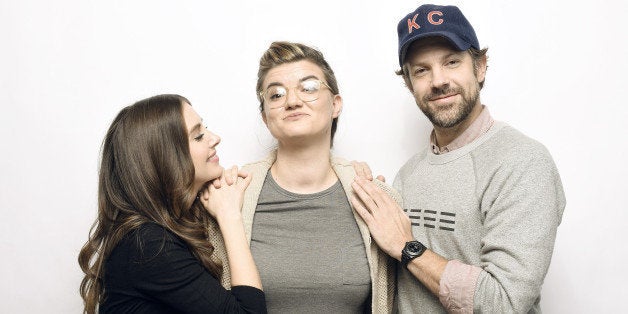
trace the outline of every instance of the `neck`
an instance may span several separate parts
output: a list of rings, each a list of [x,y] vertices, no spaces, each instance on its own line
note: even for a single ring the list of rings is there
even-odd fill
[[[440,148],[448,145],[469,128],[472,123],[476,120],[482,111],[483,107],[479,102],[474,107],[471,112],[466,119],[455,125],[451,127],[445,128],[434,126],[434,130],[437,144]]]
[[[319,192],[328,188],[337,182],[337,177],[331,166],[330,159],[331,155],[328,141],[315,144],[311,144],[297,147],[279,144],[277,151],[277,158],[271,169],[271,173],[276,182],[283,188],[294,193],[307,194]]]

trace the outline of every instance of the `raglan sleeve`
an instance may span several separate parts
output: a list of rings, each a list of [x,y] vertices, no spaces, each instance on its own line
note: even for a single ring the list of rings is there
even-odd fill
[[[477,278],[473,300],[473,311],[485,313],[527,313],[534,305],[540,294],[542,284],[551,260],[558,226],[560,224],[565,206],[565,197],[558,171],[549,153],[542,145],[538,144],[527,150],[524,148],[509,156],[495,168],[480,175],[486,177],[483,190],[479,191],[484,228],[481,243],[480,266],[481,270]]]

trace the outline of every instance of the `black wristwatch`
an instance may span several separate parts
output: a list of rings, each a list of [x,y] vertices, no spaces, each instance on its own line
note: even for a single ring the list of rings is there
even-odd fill
[[[427,248],[419,241],[414,240],[412,241],[406,242],[405,246],[401,253],[401,262],[404,267],[407,267],[407,265],[411,260],[420,256],[424,253]]]

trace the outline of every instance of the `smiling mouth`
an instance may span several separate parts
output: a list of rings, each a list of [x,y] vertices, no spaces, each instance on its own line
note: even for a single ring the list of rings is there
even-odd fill
[[[207,160],[209,162],[214,162],[219,160],[219,158],[216,152],[215,153],[208,157]]]
[[[430,101],[436,101],[450,98],[456,95],[458,95],[454,93],[454,94],[445,95],[432,98],[430,98]]]

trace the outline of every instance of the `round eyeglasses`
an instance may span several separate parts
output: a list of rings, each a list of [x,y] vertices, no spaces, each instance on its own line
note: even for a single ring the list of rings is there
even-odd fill
[[[296,90],[296,94],[299,99],[305,102],[311,102],[318,99],[323,88],[330,88],[324,81],[311,79],[309,80],[301,81],[298,86],[290,89]],[[289,88],[281,85],[271,85],[265,90],[259,93],[265,104],[266,104],[272,109],[284,107],[287,101]]]

